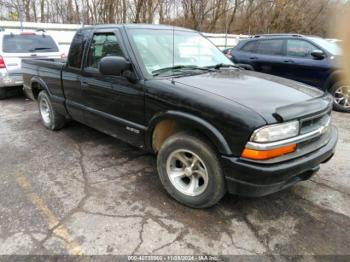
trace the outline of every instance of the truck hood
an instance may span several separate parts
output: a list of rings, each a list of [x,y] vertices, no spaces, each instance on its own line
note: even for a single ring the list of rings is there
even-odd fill
[[[250,71],[242,70],[223,69],[219,71],[204,74],[175,78],[174,81],[178,83],[200,89],[233,101],[251,109],[255,111],[259,114],[269,123],[277,122],[275,120],[282,120],[286,121],[309,115],[326,110],[330,107],[331,102],[329,97],[319,90],[301,83],[270,75]]]

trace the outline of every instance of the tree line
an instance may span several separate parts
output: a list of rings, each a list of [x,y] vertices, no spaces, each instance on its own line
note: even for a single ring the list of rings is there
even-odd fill
[[[118,23],[156,23],[177,25],[205,32],[247,34],[272,33],[298,33],[325,36],[329,35],[329,31],[333,25],[333,17],[342,12],[344,5],[348,5],[348,1],[340,0],[0,0],[0,19],[17,21],[57,23],[91,24]]]

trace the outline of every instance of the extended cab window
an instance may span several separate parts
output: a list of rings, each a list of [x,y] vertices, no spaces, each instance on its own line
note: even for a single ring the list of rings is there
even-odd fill
[[[257,53],[268,55],[283,55],[283,44],[284,40],[280,39],[275,39],[277,40],[260,40],[257,49]]]
[[[89,52],[87,63],[87,67],[95,68],[97,69],[100,61],[103,57],[110,56],[124,56],[120,47],[116,36],[112,33],[99,33],[94,35],[92,41]]]
[[[319,49],[310,43],[302,40],[288,40],[287,43],[287,56],[293,57],[306,58],[311,58],[311,52],[316,49]]]
[[[76,34],[71,44],[68,60],[68,66],[71,67],[79,69],[81,68],[82,59],[85,45],[87,40],[88,40],[90,31],[88,30],[84,30],[77,33]]]

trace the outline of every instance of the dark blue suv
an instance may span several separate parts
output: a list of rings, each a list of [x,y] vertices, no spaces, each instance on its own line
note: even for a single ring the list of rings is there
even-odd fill
[[[310,85],[331,93],[334,97],[334,109],[347,112],[350,112],[350,102],[349,85],[343,82],[340,77],[341,71],[338,65],[339,56],[342,54],[339,45],[318,37],[305,36],[292,34],[281,34],[279,35],[260,35],[241,41],[237,46],[230,50],[226,50],[226,55],[236,63],[256,71],[291,79]]]

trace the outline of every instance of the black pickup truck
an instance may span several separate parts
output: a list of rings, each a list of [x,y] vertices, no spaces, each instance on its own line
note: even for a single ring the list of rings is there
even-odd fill
[[[217,203],[226,192],[246,196],[262,196],[273,193],[310,178],[319,168],[320,164],[326,162],[333,156],[337,140],[337,129],[330,124],[332,97],[319,90],[294,81],[245,70],[233,64],[211,43],[199,33],[188,29],[167,26],[134,24],[130,25],[104,25],[79,29],[72,42],[67,62],[44,60],[23,60],[24,92],[31,98],[37,100],[43,124],[52,131],[62,128],[68,120],[73,119],[157,155],[157,166],[160,179],[168,193],[181,203],[197,208],[209,207]]]

